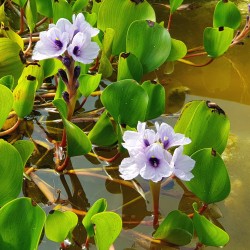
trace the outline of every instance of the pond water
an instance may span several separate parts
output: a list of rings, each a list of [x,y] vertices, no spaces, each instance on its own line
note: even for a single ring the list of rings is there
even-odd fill
[[[204,99],[216,102],[227,114],[231,122],[231,134],[228,147],[224,156],[231,180],[232,189],[231,193],[227,199],[210,208],[211,213],[223,214],[217,221],[217,225],[221,225],[230,235],[230,241],[225,250],[250,250],[250,233],[248,229],[250,224],[249,209],[250,198],[249,194],[250,184],[249,180],[250,170],[250,156],[249,152],[250,144],[250,79],[249,75],[250,63],[250,40],[246,39],[245,44],[237,46],[231,49],[224,55],[206,67],[197,68],[179,63],[172,65],[165,65],[151,75],[151,79],[158,78],[165,86],[168,99],[166,110],[171,116],[159,118],[170,123],[174,124],[178,116],[172,113],[178,113],[184,102],[197,99]],[[98,198],[105,197],[108,202],[108,210],[116,211],[123,216],[124,229],[119,238],[115,243],[116,250],[127,249],[195,249],[195,241],[187,247],[160,246],[154,245],[138,233],[153,234],[153,227],[147,225],[147,221],[151,220],[152,203],[150,195],[146,194],[146,201],[134,190],[106,180],[85,175],[60,176],[53,173],[38,171],[38,176],[50,184],[55,196],[57,196],[56,190],[61,190],[61,197],[68,197],[72,207],[82,210],[87,210]],[[173,38],[183,40],[190,48],[202,45],[202,33],[204,28],[212,25],[212,14],[214,6],[217,1],[198,1],[188,7],[178,12],[174,15],[170,32]],[[163,218],[172,210],[177,209],[189,210],[195,197],[185,195],[179,185],[171,183],[161,191],[160,212]],[[73,157],[71,166],[75,169],[89,168],[89,173],[96,174],[109,174],[114,177],[119,175],[117,171],[105,168],[108,164],[96,160],[91,157]],[[158,20],[167,22],[169,10],[160,5],[153,4],[158,16]],[[58,244],[51,243],[44,238],[39,248],[40,250],[59,249]],[[45,134],[38,125],[34,123],[33,136],[38,140],[44,140]],[[99,105],[99,100],[91,97],[85,105],[85,110],[92,110]],[[42,125],[56,137],[48,123],[42,122],[53,119],[53,114],[49,113],[49,117],[39,117]],[[79,226],[74,235],[81,244],[84,240],[85,233],[83,228]],[[43,168],[54,166],[51,158],[42,160],[39,165]],[[138,181],[146,193],[149,188],[148,183],[138,177]],[[247,12],[247,1],[238,1],[245,16]],[[32,196],[33,189],[25,187],[23,192]],[[206,62],[206,57],[195,58],[196,63]],[[112,163],[114,167],[118,166],[119,161]],[[50,211],[50,207],[44,205],[45,210]],[[68,249],[82,249],[76,246]],[[174,66],[174,71],[170,74],[165,73],[171,71]],[[109,155],[115,154],[111,151],[105,154]],[[94,171],[93,168],[100,168],[100,171]],[[132,204],[126,204],[136,198]],[[90,249],[95,249],[95,246],[90,245]],[[216,249],[211,246],[205,249]],[[50,158],[52,153],[48,149]],[[186,99],[183,93],[187,93]],[[160,1],[162,5],[166,2]]]

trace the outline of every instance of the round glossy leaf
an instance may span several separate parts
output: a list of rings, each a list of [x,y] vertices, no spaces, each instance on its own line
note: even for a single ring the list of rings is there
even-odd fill
[[[229,195],[230,191],[230,181],[226,166],[220,155],[214,150],[210,148],[205,148],[198,151],[191,155],[191,159],[195,160],[195,166],[192,172],[194,176],[189,182],[185,182],[186,186],[198,197],[207,204],[218,202],[225,199]]]
[[[64,67],[61,61],[57,59],[53,58],[50,59],[42,60],[39,62],[42,67],[44,71],[44,78],[46,78],[54,75],[57,74],[59,69],[64,68]]]
[[[89,237],[90,237],[94,236],[95,232],[94,231],[94,224],[91,220],[94,215],[98,213],[100,213],[106,211],[107,207],[107,203],[105,199],[104,198],[100,198],[102,199],[97,200],[91,207],[84,218],[83,218],[82,222],[86,230]]]
[[[119,58],[118,65],[117,80],[132,79],[136,80],[136,81],[140,82],[143,75],[143,69],[141,64],[139,60],[136,56],[131,53],[121,53]]]
[[[174,128],[175,132],[185,134],[185,136],[190,138],[192,142],[189,144],[184,146],[184,153],[188,155],[192,154],[198,150],[204,148],[214,148],[218,153],[222,154],[226,146],[229,134],[230,128],[230,123],[228,118],[223,111],[217,104],[209,102],[203,101],[193,101],[186,104],[182,111],[181,115]]]
[[[139,1],[121,0],[110,0],[108,1],[103,1],[99,8],[98,15],[97,27],[103,31],[104,31],[108,28],[114,29],[115,33],[113,45],[112,54],[118,55],[122,52],[126,51],[126,34],[129,26],[133,21],[138,20],[150,20],[155,21],[155,14],[154,10],[151,6],[147,1],[143,1],[137,2]]]
[[[37,81],[35,77],[31,76],[27,76],[27,77],[20,78],[16,87],[13,92],[14,100],[13,108],[19,117],[22,118],[30,114],[33,108],[34,101],[36,89],[37,87]]]
[[[171,243],[177,245],[186,245],[190,243],[193,236],[193,230],[194,232],[192,220],[185,214],[177,210],[174,211],[170,212],[168,215],[160,225],[157,229],[153,236],[156,239],[160,239]]]
[[[14,146],[13,146],[7,142],[1,139],[0,140],[0,160],[1,158],[0,165],[1,174],[0,177],[0,190],[1,188],[0,197],[0,206],[2,206],[6,203],[15,198],[18,196],[21,190],[22,183],[23,169],[23,162],[21,157],[19,153]]]
[[[78,218],[76,214],[70,211],[63,212],[56,210],[52,210],[48,215],[46,220],[45,227],[45,233],[47,238],[55,242],[63,242],[66,238],[70,232],[70,231],[74,229],[77,224],[78,220]]]
[[[65,18],[69,20],[70,21],[72,21],[72,15],[73,13],[70,5],[67,0],[56,0],[58,1],[53,1],[53,23],[55,23],[61,18]]]
[[[170,0],[170,9],[171,13],[175,12],[180,6],[182,4],[183,0]]]
[[[163,86],[161,84],[157,83],[153,83],[150,81],[145,81],[141,86],[147,93],[149,98],[146,112],[145,120],[148,120],[156,118],[163,114],[165,111],[165,90]]]
[[[52,4],[51,0],[45,0],[47,1],[41,0],[36,0],[37,9],[38,13],[42,14],[44,16],[51,18],[53,17],[53,11]]]
[[[4,85],[5,86],[9,89],[12,90],[14,85],[14,79],[12,75],[7,75],[3,77],[0,79],[0,85]]]
[[[163,27],[159,24],[151,21],[141,20],[137,20],[132,23],[129,27],[127,35],[126,44],[126,52],[132,53],[139,59],[141,63],[143,68],[143,72],[146,73],[152,71],[162,65],[166,60],[170,53],[171,47],[171,38],[168,31]]]
[[[92,146],[90,141],[86,134],[76,125],[66,119],[67,107],[65,101],[61,99],[57,99],[53,101],[53,103],[57,108],[58,109],[63,121],[64,127],[66,131],[67,143],[67,148],[68,156],[70,157],[82,155],[87,153],[91,150]]]
[[[185,44],[185,43],[181,42],[183,41],[177,40],[172,38],[171,41],[171,50],[169,55],[167,59],[167,61],[175,61],[179,59],[184,57],[185,56],[187,52],[187,48]]]
[[[107,112],[103,112],[99,119],[91,131],[89,132],[88,137],[92,143],[93,144],[101,146],[109,146],[114,144],[118,140],[117,135],[115,131],[112,123],[110,119],[107,114]]]
[[[0,249],[25,249],[30,250],[37,249],[45,221],[46,217],[45,212],[37,205],[32,202],[30,198],[26,198],[22,197],[11,201],[4,206],[0,210],[0,245]]]
[[[194,214],[193,221],[194,227],[200,242],[205,245],[210,246],[222,247],[223,246],[227,244],[229,240],[229,237],[227,233],[223,230],[215,225],[204,216],[201,215],[200,216],[196,210]]]
[[[17,81],[21,74],[24,67],[21,57],[22,52],[21,49],[17,43],[7,38],[0,38],[0,55],[1,55],[0,59],[0,63],[1,67],[0,68],[0,77],[2,77],[8,75],[13,75],[13,76],[16,82]]]
[[[213,21],[213,25],[215,28],[222,27],[227,27],[231,28],[235,30],[240,26],[242,17],[241,16],[240,10],[237,7],[234,2],[228,1],[220,0],[217,4],[214,11]]]
[[[21,157],[23,162],[23,166],[25,166],[26,163],[29,158],[33,152],[34,150],[34,146],[33,142],[24,140],[20,140],[16,141],[13,145],[17,150],[19,153]]]
[[[146,92],[136,81],[129,79],[123,80],[113,83],[106,87],[101,96],[101,100],[104,106],[113,117],[115,121],[121,124],[126,124],[132,127],[135,127],[139,121],[144,121],[146,113],[148,102],[148,96]]]
[[[122,221],[119,215],[113,212],[102,212],[96,214],[92,216],[91,221],[95,226],[95,242],[99,250],[105,250],[109,249],[112,244],[119,235],[121,231],[122,227]]]
[[[222,27],[216,28],[207,27],[204,31],[203,36],[203,41],[205,49],[209,56],[214,58],[218,57],[222,55],[226,52],[230,45],[232,41],[234,33],[234,30],[230,28],[226,27]]]
[[[82,75],[78,78],[79,84],[79,90],[81,94],[85,97],[88,97],[91,93],[97,89],[101,80],[101,74],[92,75],[86,74],[87,75]]]
[[[1,84],[0,85],[0,91],[1,95],[0,102],[0,129],[2,128],[12,108],[14,99],[12,93],[9,88]]]

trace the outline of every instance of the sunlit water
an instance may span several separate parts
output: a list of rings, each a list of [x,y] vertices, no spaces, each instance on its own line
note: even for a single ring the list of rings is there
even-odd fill
[[[179,112],[184,100],[182,96],[183,91],[188,92],[185,102],[197,99],[208,99],[217,103],[227,114],[231,122],[231,131],[230,142],[224,156],[231,180],[232,190],[228,198],[217,205],[223,216],[217,220],[230,235],[230,241],[225,250],[250,250],[250,234],[248,229],[250,224],[249,209],[250,197],[249,193],[250,185],[249,177],[250,173],[250,105],[250,75],[250,39],[246,39],[245,44],[236,46],[211,64],[203,68],[196,68],[175,62],[173,74],[164,74],[172,70],[173,65],[166,65],[149,76],[153,79],[158,78],[166,88],[168,99],[167,113]],[[68,197],[67,184],[70,192],[74,194],[71,200],[75,206],[82,209],[87,208],[99,198],[104,197],[108,200],[108,210],[113,210],[124,216],[123,221],[138,221],[151,219],[151,196],[146,194],[146,202],[141,198],[130,206],[122,207],[122,205],[138,196],[137,192],[127,188],[121,187],[109,181],[104,181],[94,177],[81,176],[70,178],[66,175],[65,180],[54,174],[40,173],[39,176],[47,181],[55,190],[60,189],[63,196]],[[170,32],[173,38],[183,40],[190,48],[202,45],[202,33],[204,28],[212,25],[212,14],[214,5],[218,1],[196,1],[191,9],[187,8],[174,14]],[[153,228],[149,226],[124,224],[124,228],[133,228],[129,230],[124,230],[115,244],[116,250],[129,249],[179,249],[174,247],[161,247],[153,246],[147,241],[140,238],[135,232],[145,233],[150,236],[153,232]],[[163,217],[183,204],[182,199],[183,191],[177,184],[173,189],[171,184],[162,191],[160,210]],[[72,164],[75,169],[84,168],[103,167],[104,164],[95,160],[91,162],[82,156],[72,158]],[[169,10],[159,5],[154,5],[159,21],[163,20],[167,23]],[[42,243],[39,247],[40,250],[54,250],[59,249],[59,245],[48,241],[44,238]],[[247,13],[247,1],[238,1],[243,13]],[[94,108],[96,99],[92,98],[92,102],[87,102],[85,108],[90,110]],[[138,178],[139,182],[146,192],[148,189],[148,183]],[[36,130],[36,137],[41,140],[45,135],[40,131]],[[84,230],[80,228],[78,233],[79,241],[83,239]],[[207,58],[203,57],[194,60],[198,63],[206,62]],[[174,115],[166,120],[173,124],[176,120],[176,116]],[[195,243],[191,243],[189,247],[182,247],[181,249],[194,249]],[[216,249],[211,246],[205,249]],[[90,246],[90,249],[95,249],[95,246]],[[44,166],[49,166],[49,161]],[[79,247],[69,249],[80,249]]]

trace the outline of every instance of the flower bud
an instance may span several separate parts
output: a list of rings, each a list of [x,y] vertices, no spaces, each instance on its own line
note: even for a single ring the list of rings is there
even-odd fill
[[[70,102],[69,101],[69,93],[66,91],[65,90],[62,94],[62,96],[66,103]]]
[[[63,69],[59,69],[58,72],[61,78],[66,85],[68,84],[68,78],[66,73]]]
[[[74,72],[73,81],[76,82],[80,74],[81,70],[80,66],[76,66],[74,69]]]
[[[71,59],[68,57],[63,57],[62,59],[62,63],[68,68],[69,68],[71,63]]]

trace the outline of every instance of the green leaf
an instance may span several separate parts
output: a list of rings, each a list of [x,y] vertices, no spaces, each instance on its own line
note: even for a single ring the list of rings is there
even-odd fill
[[[24,68],[21,76],[19,80],[27,78],[28,75],[36,77],[37,81],[37,88],[35,89],[39,89],[41,86],[43,82],[44,78],[44,71],[42,66],[38,63],[33,63],[31,64],[27,64]]]
[[[91,220],[91,219],[95,214],[106,211],[107,207],[107,203],[105,199],[104,198],[100,198],[102,199],[97,200],[91,207],[83,219],[82,222],[87,232],[88,236],[89,237],[90,237],[94,236],[95,232],[94,231],[94,226]]]
[[[1,158],[0,165],[1,174],[0,177],[0,190],[1,188],[0,197],[0,206],[2,206],[13,199],[15,199],[19,194],[21,190],[22,185],[23,167],[23,162],[19,152],[15,149],[16,148],[4,140],[0,139],[0,160]]]
[[[46,217],[45,212],[37,205],[32,202],[30,198],[23,197],[11,201],[4,206],[0,210],[0,239],[0,249],[25,249],[30,250],[37,249],[40,239],[45,221]]]
[[[182,42],[182,41],[171,38],[171,50],[169,55],[167,59],[167,61],[175,61],[179,59],[184,57],[185,56],[187,52],[187,48],[185,44],[185,43]]]
[[[175,12],[180,6],[183,2],[183,0],[170,0],[170,10],[171,14]]]
[[[92,94],[91,93],[97,89],[101,80],[102,75],[100,74],[93,75],[85,74],[83,75],[82,75],[78,78],[79,84],[79,90],[81,94],[85,97],[87,97]]]
[[[139,59],[141,63],[143,68],[143,72],[146,73],[154,70],[163,64],[166,60],[170,53],[171,47],[171,38],[169,32],[163,27],[159,24],[151,21],[141,20],[137,20],[132,23],[129,27],[127,35],[126,44],[126,52],[129,52],[133,54]]]
[[[216,28],[207,27],[204,31],[203,36],[203,41],[205,49],[209,56],[214,58],[223,55],[228,49],[232,41],[234,33],[234,30],[230,28],[226,27],[222,27]]]
[[[42,67],[44,71],[44,78],[50,77],[51,76],[55,76],[53,75],[57,74],[59,69],[64,68],[64,66],[61,61],[55,58],[51,58],[51,59],[42,60],[39,62]]]
[[[59,111],[63,121],[64,127],[66,129],[67,143],[67,148],[68,156],[71,157],[81,155],[88,153],[91,149],[92,146],[90,141],[86,134],[77,126],[71,122],[66,119],[67,112],[67,108],[66,104],[63,99],[57,99],[53,101],[53,103],[57,108]]]
[[[193,236],[193,232],[194,230],[192,220],[185,214],[177,210],[170,212],[168,215],[160,225],[157,229],[153,236],[156,239],[160,239],[171,243],[177,245],[186,245],[190,243]]]
[[[0,84],[6,86],[8,89],[12,90],[12,89],[14,85],[14,79],[12,75],[5,75],[7,76],[3,76],[1,79],[0,77]]]
[[[0,32],[2,36],[10,39],[18,44],[23,51],[24,49],[24,44],[23,40],[10,26],[6,25],[2,22],[1,25],[1,30]],[[2,7],[4,4],[1,6]]]
[[[12,145],[16,148],[19,153],[21,157],[23,162],[23,166],[25,166],[26,163],[29,158],[33,152],[34,150],[34,144],[32,142],[24,140],[19,140],[17,141]]]
[[[222,154],[226,146],[229,134],[230,128],[230,123],[228,118],[220,107],[214,103],[203,101],[193,101],[186,104],[182,111],[181,115],[175,126],[175,132],[185,134],[185,136],[190,138],[192,142],[189,144],[184,146],[184,153],[188,155],[192,154],[198,150],[204,148],[214,148],[218,153]]]
[[[113,72],[113,68],[111,62],[109,60],[106,55],[102,55],[100,60],[100,64],[98,69],[98,73],[102,74],[103,78],[107,78],[111,76]]]
[[[186,186],[198,197],[207,204],[218,202],[223,200],[229,195],[230,191],[230,181],[226,166],[220,155],[216,151],[211,148],[205,148],[198,151],[191,155],[191,157],[195,162],[195,166],[192,172],[194,176],[189,182],[185,182]]]
[[[39,13],[46,17],[52,18],[53,16],[53,11],[52,4],[51,0],[45,0],[47,1],[41,0],[36,0],[37,9],[38,13]]]
[[[204,216],[198,214],[198,213],[195,209],[195,211],[193,219],[194,227],[200,242],[205,245],[210,246],[222,247],[223,246],[227,244],[229,240],[229,236],[228,235],[225,231],[215,225]]]
[[[56,89],[56,93],[54,99],[55,100],[60,98],[64,98],[62,97],[64,90],[65,92],[67,88],[65,84],[61,78],[61,76],[58,81],[57,87]]]
[[[56,210],[52,210],[48,215],[46,220],[45,227],[45,233],[47,238],[52,241],[57,242],[63,242],[71,231],[74,229],[77,224],[78,220],[78,218],[76,214],[70,211],[63,212]]]
[[[88,4],[88,0],[76,0],[73,5],[72,8],[73,13],[77,13],[81,12],[83,8],[85,8]]]
[[[11,91],[5,86],[0,84],[0,91],[1,95],[0,102],[0,129],[2,128],[12,108],[14,99]]]
[[[158,117],[165,112],[165,91],[164,87],[160,84],[156,83],[152,83],[151,81],[145,81],[141,86],[147,93],[149,98],[148,101],[147,109],[146,113],[145,120],[148,120],[153,119]]]
[[[22,71],[24,67],[21,57],[22,53],[20,46],[15,42],[7,38],[0,38],[0,56],[1,54],[0,61],[0,66],[1,64],[0,71],[0,78],[7,75],[12,75],[14,78],[16,83],[20,76]]]
[[[111,76],[113,72],[113,68],[111,63],[109,60],[110,57],[112,52],[112,46],[115,33],[116,32],[112,29],[111,28],[107,28],[104,33],[104,37],[102,43],[103,48],[102,49],[102,53],[100,61],[100,63],[98,71],[100,73],[102,73],[103,77],[107,77]]]
[[[13,108],[17,114],[19,118],[23,118],[31,113],[33,107],[36,89],[37,87],[37,81],[35,77],[28,75],[30,76],[24,77],[26,78],[21,78],[13,92],[14,100]]]
[[[132,79],[136,80],[136,81],[140,82],[143,75],[143,69],[141,64],[139,60],[136,56],[131,53],[121,53],[119,57],[118,65],[117,80]]]
[[[69,20],[70,21],[72,21],[72,17],[73,13],[70,4],[66,1],[68,0],[58,0],[53,2],[53,23],[55,23],[61,18],[65,18]]]
[[[25,14],[26,16],[27,22],[29,29],[30,33],[32,33],[36,25],[37,21],[37,14],[36,1],[32,0],[28,0],[27,3],[25,10]]]
[[[101,146],[108,146],[113,145],[116,141],[117,143],[117,135],[115,131],[112,123],[110,119],[107,114],[107,112],[103,112],[99,119],[91,131],[89,132],[88,137],[92,143],[93,144]]]
[[[120,233],[122,228],[122,221],[119,215],[113,212],[102,212],[96,214],[92,216],[91,221],[95,226],[95,242],[99,250],[107,250],[113,243]]]
[[[114,41],[113,43],[112,54],[118,55],[122,52],[126,52],[126,34],[129,26],[133,21],[138,20],[150,20],[155,21],[155,14],[154,10],[151,6],[147,1],[136,3],[135,1],[119,0],[111,0],[107,1],[103,1],[100,6],[98,13],[98,17],[97,26],[100,29],[104,32],[108,28],[112,28],[115,32]]]
[[[13,0],[13,2],[17,4],[22,8],[24,7],[27,1],[28,0]]]
[[[239,28],[242,19],[240,10],[237,7],[234,2],[228,1],[220,0],[217,4],[214,11],[213,20],[213,27],[217,28],[222,27],[227,27],[231,28],[235,30]]]
[[[110,114],[111,114],[116,122],[122,124],[126,124],[131,127],[135,127],[139,121],[144,121],[146,113],[148,102],[148,96],[145,90],[135,81],[130,79],[126,79],[113,83],[106,87],[101,96],[101,101]]]

